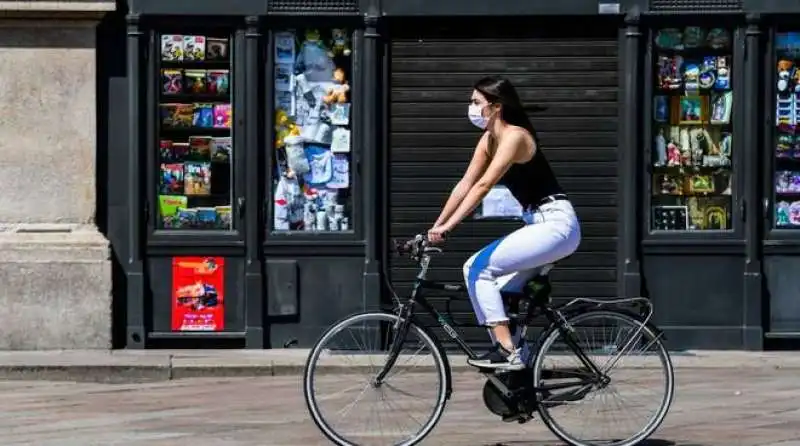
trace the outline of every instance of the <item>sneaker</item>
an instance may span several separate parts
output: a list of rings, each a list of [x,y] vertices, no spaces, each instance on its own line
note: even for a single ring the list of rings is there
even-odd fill
[[[508,351],[501,344],[496,344],[489,352],[477,358],[467,360],[468,364],[479,368],[512,371],[525,369],[525,365],[522,361],[521,356],[521,349],[518,348],[513,351]]]

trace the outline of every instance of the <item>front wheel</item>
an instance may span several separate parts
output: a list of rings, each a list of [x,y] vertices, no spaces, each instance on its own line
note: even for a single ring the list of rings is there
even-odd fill
[[[533,382],[540,395],[538,409],[543,421],[554,434],[572,446],[633,446],[649,437],[658,427],[665,417],[672,402],[674,390],[674,372],[670,358],[662,342],[660,333],[625,312],[597,310],[568,317],[565,331],[554,328],[545,334],[533,367]],[[598,379],[569,345],[577,345],[585,358],[594,363],[604,377]]]
[[[391,313],[374,312],[353,315],[335,324],[325,332],[310,352],[304,372],[304,396],[312,419],[326,437],[339,446],[389,445],[408,446],[418,444],[435,426],[444,411],[450,382],[447,363],[437,343],[427,331],[413,323],[408,326],[408,332],[400,347],[399,356],[380,382],[376,381],[389,357],[389,349],[401,325],[399,316]]]

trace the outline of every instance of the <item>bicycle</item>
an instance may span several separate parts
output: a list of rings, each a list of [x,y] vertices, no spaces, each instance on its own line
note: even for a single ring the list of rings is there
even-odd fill
[[[549,274],[554,265],[545,265],[529,281],[522,293],[503,293],[512,332],[517,333],[524,351],[525,369],[513,372],[475,369],[487,377],[482,393],[485,406],[505,421],[528,422],[537,413],[552,433],[572,446],[632,446],[649,437],[665,418],[673,399],[674,373],[669,355],[663,344],[663,333],[651,322],[653,307],[647,298],[604,300],[577,298],[559,306],[551,304]],[[438,311],[422,294],[423,288],[463,294],[465,285],[430,281],[426,279],[432,255],[443,251],[428,244],[425,236],[418,235],[408,242],[395,244],[397,254],[407,255],[418,264],[419,270],[408,300],[402,302],[387,282],[395,300],[393,310],[361,313],[349,316],[334,324],[322,335],[309,354],[304,371],[304,394],[307,406],[314,422],[328,439],[341,446],[374,444],[408,446],[418,444],[432,431],[439,420],[452,393],[453,378],[448,357],[441,342],[431,329],[419,323],[414,310],[418,305],[435,319],[438,325],[470,359],[478,356],[454,328],[455,322]],[[659,397],[646,400],[659,403],[642,425],[623,434],[584,435],[566,427],[559,417],[586,402],[596,402],[601,392],[604,398],[629,376],[636,365],[646,371],[656,370],[662,381],[656,388]],[[332,427],[332,417],[324,417],[322,405],[329,402],[342,418],[350,413],[368,393],[390,406],[386,418],[373,409],[362,428],[346,433]],[[385,423],[397,423],[400,409],[416,410],[424,414],[421,421],[412,416],[414,427],[396,439],[388,440],[374,429],[383,429]],[[421,411],[417,402],[401,402],[403,397],[415,397],[427,379],[434,379],[432,407]],[[606,331],[597,325],[600,319],[611,319],[615,326],[628,324],[631,335],[605,340]],[[358,390],[358,399],[346,405],[337,396],[323,397],[317,394],[326,382],[340,392]],[[602,333],[605,341],[599,348],[586,348],[578,344],[587,337],[578,335],[579,329],[587,329],[592,338]],[[363,343],[382,343],[355,356],[352,362],[344,363],[345,356],[362,346],[353,332],[366,335]],[[528,328],[534,320],[543,316],[549,323],[534,341],[528,340]],[[346,329],[353,330],[341,350],[327,347],[332,338]],[[573,354],[573,366],[545,367],[550,351],[557,361]],[[366,372],[366,381],[351,386],[342,373]],[[409,355],[400,352],[410,345],[417,360],[408,366]],[[616,368],[634,351],[641,353],[624,367]],[[594,411],[604,416],[615,407],[604,407]],[[412,391],[400,391],[397,386],[409,383]],[[651,381],[640,378],[635,384],[642,387]],[[377,322],[378,327],[366,328],[367,322]],[[385,397],[388,392],[396,392],[392,399]],[[430,353],[417,356],[425,347]],[[605,428],[607,423],[594,423]]]

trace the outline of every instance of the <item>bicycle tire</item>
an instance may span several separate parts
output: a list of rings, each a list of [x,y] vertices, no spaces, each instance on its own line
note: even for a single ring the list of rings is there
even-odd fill
[[[324,346],[333,336],[349,325],[369,320],[378,320],[392,324],[396,324],[400,319],[397,314],[385,312],[365,312],[349,316],[334,324],[325,331],[310,352],[306,362],[303,375],[304,379],[303,385],[305,401],[311,417],[315,424],[328,439],[338,446],[360,446],[348,440],[334,430],[321,414],[314,393],[314,385],[316,364]],[[435,427],[443,414],[451,389],[449,363],[437,338],[426,328],[409,321],[408,332],[413,332],[429,346],[440,382],[435,407],[428,420],[419,431],[409,438],[394,444],[394,446],[412,446],[421,442]]]
[[[636,434],[626,439],[610,443],[601,443],[605,446],[633,446],[645,440],[656,431],[665,418],[674,398],[674,369],[668,352],[664,346],[658,331],[651,324],[645,324],[642,330],[642,334],[650,338],[657,351],[662,363],[662,369],[666,377],[664,397],[662,399],[660,408],[654,417]],[[615,310],[599,309],[566,316],[568,325],[573,326],[584,322],[588,319],[600,317],[610,317],[641,325],[643,320],[625,311]],[[551,326],[542,336],[540,346],[534,359],[533,370],[533,387],[541,387],[541,379],[545,354],[548,348],[553,345],[561,334],[557,326]],[[575,438],[561,427],[552,416],[545,405],[539,404],[537,408],[543,422],[553,434],[566,443],[573,446],[594,446],[598,443],[586,442]]]

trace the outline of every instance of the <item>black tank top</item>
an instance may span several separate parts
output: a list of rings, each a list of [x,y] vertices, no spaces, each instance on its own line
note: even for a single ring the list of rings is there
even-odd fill
[[[541,204],[542,200],[551,195],[564,193],[555,176],[541,148],[535,135],[533,136],[537,149],[532,159],[524,163],[514,163],[500,180],[499,184],[506,186],[523,208],[536,207]]]

